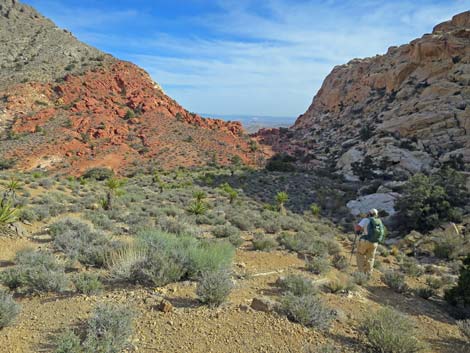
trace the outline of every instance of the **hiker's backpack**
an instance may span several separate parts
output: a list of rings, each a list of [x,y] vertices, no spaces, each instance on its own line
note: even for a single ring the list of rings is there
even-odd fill
[[[385,239],[385,230],[384,226],[382,222],[379,218],[374,217],[370,217],[369,220],[368,228],[367,233],[367,240],[374,243],[382,243]]]

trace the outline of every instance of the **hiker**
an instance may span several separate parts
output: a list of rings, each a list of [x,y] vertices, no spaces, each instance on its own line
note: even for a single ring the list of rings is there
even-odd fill
[[[362,234],[357,245],[357,261],[358,271],[362,272],[369,276],[371,276],[373,270],[376,251],[379,243],[383,242],[385,233],[385,230],[382,222],[378,216],[378,211],[375,209],[371,209],[368,214],[368,216],[363,218],[355,227],[355,231],[362,233]]]

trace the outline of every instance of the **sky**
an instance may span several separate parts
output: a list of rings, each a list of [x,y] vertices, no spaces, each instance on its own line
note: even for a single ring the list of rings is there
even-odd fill
[[[432,31],[433,26],[452,17],[453,15],[470,9],[469,0],[201,0],[22,0],[53,20],[58,26],[68,29],[79,39],[121,59],[131,61],[147,70],[155,81],[163,87],[164,91],[190,111],[212,115],[220,114],[295,117],[305,112],[326,76],[336,65],[343,64],[354,58],[361,58],[385,53],[389,46],[403,44]]]

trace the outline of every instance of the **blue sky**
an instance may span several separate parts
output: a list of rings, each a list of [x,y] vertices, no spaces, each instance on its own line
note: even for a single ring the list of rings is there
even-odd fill
[[[136,0],[132,1],[114,0],[22,0],[34,7],[61,27],[69,29],[79,39],[119,58],[131,61],[146,69],[167,93],[189,110],[200,113],[284,116],[296,117],[307,109],[325,77],[335,65],[342,64],[353,58],[371,56],[385,52],[389,46],[402,44],[431,31],[434,25],[448,19],[455,14],[470,9],[469,0],[391,0],[387,1],[369,0]]]

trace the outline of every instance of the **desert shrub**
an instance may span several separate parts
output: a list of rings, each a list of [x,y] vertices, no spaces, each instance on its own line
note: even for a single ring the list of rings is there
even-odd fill
[[[83,264],[95,266],[103,266],[105,261],[106,254],[114,250],[120,246],[119,242],[111,240],[108,236],[100,232],[95,231],[86,223],[80,220],[71,218],[65,218],[51,225],[49,231],[53,239],[54,247],[65,254],[71,259],[80,261]]]
[[[372,348],[378,352],[385,353],[411,353],[418,352],[422,349],[422,345],[415,337],[415,330],[414,326],[407,317],[392,309],[387,307],[379,310],[375,313],[369,315],[365,320],[363,326],[367,339]]]
[[[224,224],[226,225],[217,226],[213,228],[212,232],[215,237],[220,238],[227,238],[231,236],[235,236],[240,234],[240,233],[239,229],[229,224]]]
[[[408,287],[405,281],[405,275],[397,271],[391,270],[387,270],[382,277],[382,281],[389,287],[395,291],[399,293],[401,293],[405,292],[408,288]]]
[[[106,258],[106,264],[109,270],[109,276],[111,280],[118,281],[134,281],[134,270],[137,266],[145,261],[147,254],[147,250],[146,248],[133,245],[127,245],[108,254]]]
[[[27,250],[18,253],[15,260],[16,266],[7,269],[1,273],[1,282],[10,289],[14,289],[23,292],[62,292],[66,290],[68,283],[63,266],[57,262],[56,258],[52,254],[42,251],[37,251]]]
[[[27,207],[29,208],[24,208],[20,209],[19,214],[19,219],[22,221],[33,222],[38,220],[38,216],[34,210],[35,209],[31,208]]]
[[[347,258],[343,255],[338,254],[333,257],[332,263],[335,268],[339,270],[343,270],[347,268],[349,265]]]
[[[329,308],[316,296],[311,295],[297,296],[290,294],[286,294],[281,300],[281,309],[287,316],[291,320],[299,323],[305,326],[310,326],[319,329],[328,329],[335,317],[334,311]]]
[[[437,239],[433,250],[435,256],[442,259],[446,259],[450,260],[457,259],[462,251],[465,251],[465,242],[464,238],[460,235],[456,234],[442,233]]]
[[[362,286],[368,283],[369,279],[370,279],[368,275],[362,272],[357,271],[352,274],[352,278],[355,284]]]
[[[233,287],[229,271],[225,270],[211,271],[205,271],[201,273],[199,277],[197,286],[196,293],[200,301],[212,307],[216,307],[221,305],[227,298],[231,291]]]
[[[20,311],[20,306],[16,303],[11,295],[7,292],[3,290],[0,290],[0,329],[9,326],[13,323]]]
[[[296,296],[312,295],[318,292],[318,288],[313,284],[311,280],[299,275],[289,274],[284,278],[280,278],[277,283],[281,290],[283,290],[287,294],[289,293]]]
[[[234,214],[230,212],[227,216],[228,221],[242,231],[247,231],[253,229],[253,225],[252,222],[251,217],[246,214],[241,212],[238,212]]]
[[[163,286],[169,283],[176,282],[180,280],[185,276],[186,270],[183,263],[185,259],[174,258],[171,255],[156,251],[157,252],[149,252],[141,263],[137,263],[132,269],[132,280],[139,283],[157,286]]]
[[[469,198],[469,194],[465,184],[465,177],[450,168],[445,168],[439,172],[431,176],[420,174],[414,175],[407,183],[404,188],[402,196],[398,200],[396,204],[397,214],[405,231],[409,231],[414,229],[423,232],[427,232],[435,228],[444,222],[449,221],[458,221],[458,212],[457,208],[466,204]]]
[[[106,180],[106,179],[114,177],[114,171],[108,168],[93,168],[88,170],[82,175],[83,178],[88,179],[94,179],[100,181]]]
[[[67,330],[55,337],[53,344],[55,348],[53,353],[83,353],[79,336],[78,336],[71,330]]]
[[[237,248],[242,245],[244,241],[241,236],[239,232],[238,234],[234,234],[230,236],[227,238],[230,243],[236,248]]]
[[[300,232],[292,235],[285,233],[280,235],[279,240],[280,244],[284,246],[286,249],[291,250],[298,252],[303,252],[308,253],[315,256],[319,256],[323,255],[328,252],[328,247],[327,242],[323,239],[317,236],[304,232]]]
[[[114,260],[111,260],[111,275],[117,278],[128,279],[135,282],[159,286],[186,278],[197,278],[201,273],[226,269],[230,267],[234,254],[234,247],[227,242],[213,242],[203,241],[187,236],[175,236],[156,230],[143,230],[138,235],[137,249],[114,256]]]
[[[318,216],[319,215],[321,211],[321,207],[318,204],[314,203],[310,205],[310,209],[312,213],[314,216]]]
[[[440,289],[443,285],[443,281],[439,277],[433,276],[427,276],[426,278],[426,282],[427,286],[435,290],[436,290]]]
[[[114,304],[100,304],[95,309],[91,317],[87,322],[86,338],[82,343],[85,352],[108,353],[116,353],[120,352],[125,348],[132,333],[132,328],[134,313],[126,307],[119,306]]]
[[[445,292],[445,299],[452,305],[461,307],[465,313],[464,312],[465,316],[470,316],[470,253],[465,259],[461,268],[460,271],[458,280],[457,285]]]
[[[1,158],[0,161],[0,170],[5,170],[13,168],[16,162],[14,159],[7,159]]]
[[[305,348],[304,346],[304,352],[302,353],[342,353],[342,350],[332,345],[328,344],[317,347],[311,345],[307,345]]]
[[[436,294],[434,289],[427,287],[420,287],[415,290],[416,295],[417,295],[422,298],[427,300],[428,299],[434,295]]]
[[[324,274],[329,271],[330,265],[329,259],[323,256],[316,256],[306,260],[306,269],[311,272],[318,275]]]
[[[457,326],[459,327],[460,331],[467,341],[468,342],[470,343],[470,319],[466,319],[468,320],[461,320],[457,321]]]
[[[415,277],[419,276],[423,274],[424,274],[424,269],[417,261],[417,260],[411,257],[404,257],[400,264],[400,268],[402,271],[410,276]]]
[[[197,237],[200,233],[196,226],[188,222],[188,218],[181,216],[175,218],[173,217],[164,217],[158,221],[158,225],[161,230],[168,233],[179,235],[189,235]]]
[[[256,232],[254,236],[252,243],[253,243],[253,248],[256,250],[267,251],[271,251],[275,249],[278,245],[277,241],[274,239],[261,232]]]
[[[353,280],[349,275],[344,274],[340,274],[335,277],[331,279],[324,285],[327,290],[332,293],[343,293],[352,291],[355,287],[355,284]]]
[[[73,280],[73,282],[78,292],[83,294],[90,295],[100,294],[103,290],[103,285],[99,279],[98,275],[87,273],[83,273],[76,276]]]
[[[290,172],[295,171],[295,167],[294,163],[296,159],[294,157],[284,154],[277,154],[271,158],[267,163],[265,168],[269,171]]]

